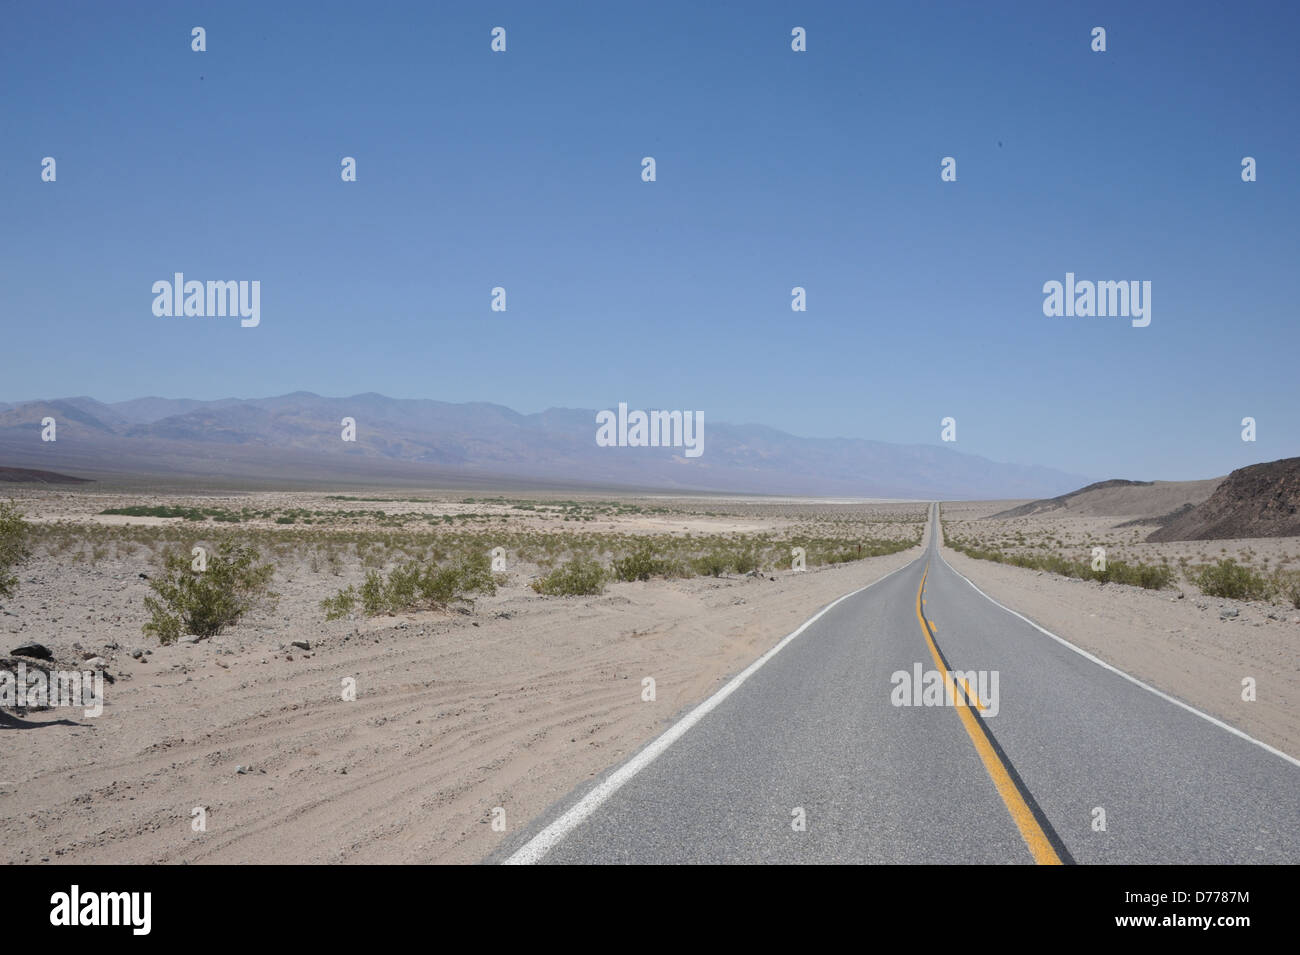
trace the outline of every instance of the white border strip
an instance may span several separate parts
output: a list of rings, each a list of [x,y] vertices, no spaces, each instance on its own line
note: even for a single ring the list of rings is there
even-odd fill
[[[507,865],[524,865],[537,863],[627,782],[644,769],[744,683],[753,674],[816,621],[839,603],[872,587],[916,563],[918,557],[873,582],[838,598],[819,611],[652,742],[595,787],[577,803],[501,863]]]
[[[1136,678],[1042,627],[1023,615],[1007,607],[988,595],[946,561],[940,552],[940,558],[947,567],[964,580],[978,593],[996,606],[1027,623],[1042,633],[1094,663],[1136,685],[1234,735],[1239,737],[1300,768],[1300,760],[1270,745],[1259,740],[1236,728]]]

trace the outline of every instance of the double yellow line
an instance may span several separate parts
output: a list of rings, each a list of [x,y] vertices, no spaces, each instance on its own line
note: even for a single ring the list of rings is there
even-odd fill
[[[980,707],[978,696],[967,687],[964,695],[957,687],[933,638],[933,631],[922,610],[922,601],[929,569],[927,561],[916,597],[916,614],[938,671],[943,674],[946,691],[956,703],[956,710],[992,781],[1018,828],[1036,863],[1042,865],[1063,865],[1062,860],[1013,779],[1005,762],[989,741],[966,699],[967,694],[974,706]]]

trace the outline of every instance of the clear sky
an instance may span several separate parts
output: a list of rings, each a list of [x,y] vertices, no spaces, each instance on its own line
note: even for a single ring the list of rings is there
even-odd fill
[[[1300,181],[1300,3],[1274,3],[588,3],[223,3],[4,3],[0,8],[0,399],[265,396],[298,390],[496,402],[527,413],[554,406],[698,409],[711,421],[759,422],[799,434],[938,444],[941,417],[957,418],[957,450],[1105,478],[1194,478],[1300,453],[1300,377],[1297,373]],[[178,271],[189,279],[260,280],[261,325],[242,329],[237,319],[154,317],[152,285]],[[1042,285],[1071,271],[1080,279],[1152,282],[1150,327],[1119,318],[1046,318]],[[1241,182],[1241,157],[1257,158],[1258,182]],[[1259,441],[1242,443],[1240,420],[1257,418]],[[791,287],[806,287],[808,311],[791,312]],[[943,156],[957,159],[957,182],[939,181]],[[340,181],[342,157],[356,157],[357,182]],[[507,312],[490,311],[492,287],[507,289]],[[1107,52],[1090,50],[1092,27],[1106,27]],[[507,52],[490,51],[494,26],[507,28]],[[656,158],[657,182],[641,181],[642,156]],[[191,27],[205,27],[207,52],[191,51]],[[794,26],[807,28],[807,52],[790,50]],[[57,159],[57,182],[40,181],[44,156]]]

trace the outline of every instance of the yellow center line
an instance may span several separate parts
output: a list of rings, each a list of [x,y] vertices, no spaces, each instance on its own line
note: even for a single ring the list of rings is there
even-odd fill
[[[991,779],[1037,864],[1044,865],[1062,865],[1062,861],[1011,777],[1007,768],[982,731],[960,691],[955,686],[931,633],[922,610],[922,596],[928,576],[929,564],[927,560],[917,595],[916,614],[937,668],[943,675],[946,690],[954,700],[957,712]],[[977,695],[971,693],[971,699],[979,703]],[[970,693],[969,683],[965,690]]]

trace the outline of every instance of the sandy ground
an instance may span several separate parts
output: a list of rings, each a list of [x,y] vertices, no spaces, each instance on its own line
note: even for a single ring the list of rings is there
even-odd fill
[[[96,564],[80,571],[81,596],[58,590],[70,586],[64,565],[47,558],[24,567],[24,600],[54,617],[76,614],[75,628],[33,633],[8,615],[10,643],[38,635],[63,659],[98,650],[112,656],[106,708],[98,719],[64,708],[0,717],[5,758],[0,780],[0,856],[6,862],[167,863],[473,862],[484,857],[504,835],[490,826],[493,807],[502,807],[511,832],[581,783],[632,752],[829,601],[909,562],[917,549],[798,575],[613,584],[600,598],[540,598],[517,582],[478,602],[472,614],[426,613],[354,623],[283,626],[282,611],[199,644],[156,647],[136,661],[128,650],[149,646],[118,604],[137,607],[146,582]],[[105,588],[114,575],[123,595],[86,613],[85,591]],[[206,809],[206,832],[191,831],[194,807]],[[642,678],[656,680],[656,701],[642,701]],[[356,679],[357,700],[342,701],[343,679]],[[282,645],[310,632],[311,652]]]
[[[306,553],[277,561],[278,608],[256,613],[213,640],[160,648],[139,630],[157,543],[93,539],[71,551],[42,554],[19,568],[20,590],[0,611],[0,653],[37,639],[65,662],[100,653],[114,677],[102,717],[64,708],[0,715],[0,862],[474,862],[489,854],[505,835],[490,826],[494,807],[504,808],[507,832],[514,832],[578,785],[629,755],[828,602],[909,562],[919,549],[800,574],[615,583],[601,597],[542,598],[526,587],[537,566],[512,565],[507,585],[466,612],[429,612],[363,620],[324,621],[319,600],[365,573],[353,554],[337,567]],[[1159,592],[1079,581],[974,559],[946,549],[948,561],[998,600],[1130,673],[1287,752],[1300,756],[1300,612],[1278,606],[1204,598],[1190,585]],[[70,534],[116,522],[189,527],[179,518],[110,518],[99,510],[144,501],[188,506],[341,512],[312,526],[384,529],[360,512],[473,513],[504,527],[530,527],[560,534],[764,531],[798,527],[889,536],[914,534],[916,505],[879,507],[869,502],[638,499],[636,505],[554,500],[538,510],[447,495],[425,501],[332,501],[320,494],[268,493],[156,496],[39,491],[19,495],[32,522],[69,522]],[[1298,559],[1300,539],[1145,545],[1145,528],[1116,528],[1117,518],[1069,514],[1004,521],[980,520],[1017,502],[944,505],[950,531],[988,546],[1086,555],[1100,542],[1113,558],[1205,560],[1230,555],[1266,568]],[[1239,699],[1244,676],[1257,679],[1258,701]],[[283,527],[264,517],[249,523],[279,539]],[[656,701],[641,700],[644,677],[656,680]],[[206,832],[191,827],[194,807],[206,810]],[[356,701],[341,699],[345,679],[356,680]]]
[[[353,490],[345,495],[303,491],[196,492],[192,489],[150,493],[94,486],[72,490],[52,490],[17,484],[0,492],[0,497],[14,497],[31,523],[73,522],[111,527],[185,527],[182,517],[103,515],[102,510],[133,504],[285,512],[296,510],[314,511],[316,526],[378,528],[380,514],[415,519],[426,515],[451,516],[469,530],[507,521],[514,530],[579,531],[594,533],[661,533],[726,534],[784,530],[820,520],[865,512],[903,513],[923,507],[913,502],[837,499],[652,496],[619,498],[596,494],[557,496],[484,495],[471,492],[430,493],[416,497],[388,488]],[[276,530],[287,528],[264,516],[242,522],[241,527]],[[302,530],[307,524],[287,525]]]

